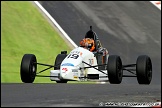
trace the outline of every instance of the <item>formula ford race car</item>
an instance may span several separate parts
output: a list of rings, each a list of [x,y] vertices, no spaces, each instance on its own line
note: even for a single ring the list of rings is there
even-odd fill
[[[109,81],[111,85],[112,84],[119,84],[122,82],[122,78],[125,77],[137,77],[137,80],[139,84],[150,84],[152,77],[152,63],[150,57],[146,55],[140,55],[137,59],[136,63],[134,64],[123,65],[120,56],[116,55],[110,55],[107,53],[107,49],[102,47],[99,45],[98,49],[103,49],[99,53],[98,50],[96,52],[92,52],[80,46],[76,48],[75,48],[68,54],[67,55],[67,51],[61,51],[61,53],[57,55],[53,65],[38,63],[35,55],[33,54],[24,54],[24,55],[21,62],[20,70],[20,74],[22,82],[27,83],[33,83],[35,79],[35,77],[50,77],[51,82],[52,81],[56,81],[58,83],[66,83],[69,81]],[[54,69],[50,71],[50,76],[41,75],[37,75],[49,69],[52,68]],[[37,65],[49,66],[45,69],[38,72],[37,72]],[[123,72],[126,71],[131,73],[134,75],[124,75]],[[94,37],[97,37],[97,34],[93,31],[91,26],[91,33],[93,33]],[[98,46],[97,42],[98,43],[100,43],[98,39],[99,38],[94,38],[95,41]],[[130,67],[135,67],[135,69],[130,69]]]

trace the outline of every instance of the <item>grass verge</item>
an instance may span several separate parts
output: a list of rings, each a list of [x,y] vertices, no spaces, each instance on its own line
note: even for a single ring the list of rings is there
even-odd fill
[[[55,58],[62,50],[67,50],[68,52],[71,50],[68,46],[64,41],[54,29],[44,17],[32,3],[27,1],[2,1],[1,4],[1,82],[13,83],[17,83],[21,82],[20,75],[20,66],[23,55],[27,53],[35,54],[37,58],[37,61],[41,63],[54,64]],[[43,83],[49,83],[51,82],[49,78],[46,78],[36,77],[35,81],[33,82],[38,83],[36,82]],[[48,75],[50,74],[50,70],[48,70],[43,73],[40,74],[44,75]],[[38,71],[43,69],[47,67],[38,66]]]

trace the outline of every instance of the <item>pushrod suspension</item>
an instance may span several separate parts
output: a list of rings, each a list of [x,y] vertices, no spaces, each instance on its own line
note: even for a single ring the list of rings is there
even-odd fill
[[[125,65],[121,66],[124,68],[125,67],[133,67],[137,65],[135,64],[127,64],[129,65]]]
[[[45,66],[56,67],[53,65],[45,64],[41,63],[36,63],[36,64]]]
[[[97,66],[94,67],[87,63],[83,61],[82,62],[84,63],[91,67],[92,67],[97,70],[103,73],[104,74],[109,75],[100,70],[96,68],[95,67]]]

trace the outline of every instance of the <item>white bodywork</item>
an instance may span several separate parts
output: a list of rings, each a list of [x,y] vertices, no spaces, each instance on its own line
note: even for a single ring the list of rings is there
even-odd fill
[[[57,77],[50,77],[51,81],[59,81],[61,79],[71,80],[80,81],[86,81],[89,79],[85,78],[81,78],[79,77],[84,77],[88,75],[86,74],[99,74],[99,78],[101,76],[108,76],[106,75],[107,74],[107,70],[102,70],[105,74],[103,74],[103,73],[93,68],[88,68],[84,69],[84,67],[90,67],[86,64],[81,62],[83,61],[91,65],[92,66],[98,65],[97,62],[96,57],[94,57],[94,54],[88,50],[81,47],[76,47],[78,48],[73,49],[62,62],[60,66],[60,70],[51,70],[50,72],[50,76],[59,76]],[[102,77],[104,78],[100,78],[97,80],[108,80],[108,77]],[[98,67],[94,67],[97,68],[98,70]],[[81,68],[83,69],[80,69]]]

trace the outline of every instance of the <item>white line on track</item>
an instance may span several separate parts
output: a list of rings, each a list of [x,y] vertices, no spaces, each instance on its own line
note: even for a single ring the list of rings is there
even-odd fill
[[[44,13],[52,22],[59,30],[63,35],[74,47],[78,47],[74,42],[67,34],[56,21],[50,14],[46,11],[38,1],[34,1],[34,2]]]

